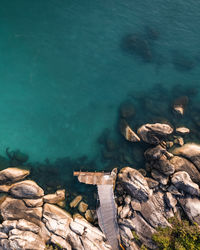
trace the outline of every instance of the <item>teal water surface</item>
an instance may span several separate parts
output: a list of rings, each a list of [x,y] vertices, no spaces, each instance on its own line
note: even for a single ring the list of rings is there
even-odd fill
[[[200,37],[200,2],[195,0],[165,0],[140,0],[105,0],[72,0],[17,0],[11,1],[1,0],[0,15],[0,115],[0,153],[4,154],[7,147],[13,150],[19,149],[29,155],[29,159],[33,162],[38,161],[42,162],[47,158],[52,162],[59,158],[69,157],[75,159],[84,155],[95,160],[99,153],[99,145],[96,140],[105,128],[110,129],[111,133],[115,133],[119,104],[130,97],[137,104],[139,95],[147,99],[152,96],[162,104],[166,101],[166,96],[170,98],[185,89],[190,89],[194,85],[197,92],[199,84],[200,62],[200,49],[199,45]],[[147,41],[152,56],[150,61],[146,61],[142,51],[132,51],[124,49],[123,44],[128,34],[133,34],[143,40]],[[139,115],[148,117],[141,105],[136,111]],[[61,169],[67,173],[72,170],[66,163]],[[101,162],[101,169],[106,169],[106,163]],[[157,37],[151,37],[151,32],[156,33]],[[182,84],[178,91],[174,86]],[[198,103],[199,98],[197,94],[194,98]],[[157,110],[163,105],[157,104]]]

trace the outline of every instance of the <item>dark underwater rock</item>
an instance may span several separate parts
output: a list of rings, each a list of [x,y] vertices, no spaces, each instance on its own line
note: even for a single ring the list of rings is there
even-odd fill
[[[120,110],[119,108],[120,114],[121,117],[126,119],[128,118],[132,118],[135,114],[135,109],[133,103],[126,101],[127,102],[123,102],[120,106]]]
[[[174,111],[175,111],[179,114],[183,115],[185,111],[185,109],[189,101],[189,98],[186,96],[181,96],[177,98],[176,98],[174,102],[173,107]]]

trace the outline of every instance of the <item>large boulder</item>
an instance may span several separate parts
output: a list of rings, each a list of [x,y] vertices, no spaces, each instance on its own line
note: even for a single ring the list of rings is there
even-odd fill
[[[178,199],[179,203],[183,209],[184,211],[187,215],[191,222],[195,222],[199,224],[197,225],[200,225],[200,199],[196,198],[188,197],[187,196]]]
[[[192,182],[192,181],[188,173],[184,171],[179,171],[174,174],[171,180],[172,184],[174,184],[174,186],[180,190],[193,196],[199,196],[200,194],[199,186],[196,183]]]
[[[175,172],[182,171],[184,171],[188,173],[193,182],[200,184],[200,173],[195,166],[195,165],[185,158],[177,156],[174,156],[174,157],[170,159],[170,163],[174,166],[175,170]]]
[[[200,172],[200,145],[193,143],[188,143],[186,144],[185,144],[181,147],[175,148],[172,153],[175,155],[178,155],[183,156],[187,158],[192,162],[193,162]]]
[[[19,249],[28,250],[44,250],[46,246],[44,241],[41,237],[34,233],[30,231],[23,231],[18,229],[14,229],[9,232],[9,244],[10,250],[15,250]]]
[[[23,181],[13,184],[10,190],[9,191],[12,196],[18,198],[23,198],[30,199],[28,198],[35,199],[42,197],[44,194],[44,193],[43,189],[38,186],[34,181],[30,180],[26,180],[24,181]]]
[[[165,155],[162,155],[159,160],[155,162],[152,166],[154,168],[158,170],[165,175],[169,176],[170,175],[174,173],[175,172],[175,168],[173,164],[171,164],[171,163],[167,158]]]
[[[161,146],[162,145],[157,145],[156,147],[150,148],[147,149],[144,154],[145,158],[147,161],[158,160],[164,155],[162,154],[166,154],[166,149]]]
[[[10,197],[6,197],[2,203],[0,205],[0,210],[3,220],[12,220],[25,219],[31,222],[38,223],[38,219],[40,221],[42,217],[42,207],[31,208],[27,207],[23,201],[19,199],[15,199]]]
[[[137,132],[140,138],[144,141],[151,144],[159,144],[161,138],[165,137],[169,135],[173,132],[173,128],[170,125],[166,124],[158,123],[154,123],[156,124],[147,124],[143,125],[139,128]]]
[[[151,195],[151,191],[148,186],[147,182],[142,174],[138,171],[134,169],[129,167],[126,167],[122,169],[118,175],[119,180],[130,195],[134,198],[140,201],[146,201],[149,197]]]
[[[26,177],[30,174],[30,171],[28,170],[16,168],[7,168],[1,171],[0,172],[0,185],[3,185],[4,184],[16,182],[25,178]]]

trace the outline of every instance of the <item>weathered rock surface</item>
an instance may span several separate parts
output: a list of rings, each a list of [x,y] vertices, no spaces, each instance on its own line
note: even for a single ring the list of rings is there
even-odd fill
[[[23,201],[24,201],[26,206],[29,207],[39,207],[43,205],[43,198],[39,198],[37,199],[23,199]]]
[[[128,167],[124,167],[126,168],[121,169],[120,174],[119,172],[118,177],[120,181],[129,194],[134,198],[140,201],[146,201],[149,197],[151,193],[151,192],[145,179],[137,170]]]
[[[173,195],[169,192],[166,192],[164,196],[166,202],[168,206],[168,207],[173,208],[176,206],[177,202],[177,201]]]
[[[190,133],[190,129],[189,129],[185,127],[178,127],[177,129],[176,127],[176,132],[183,135]]]
[[[65,191],[64,189],[62,190],[57,190],[55,194],[49,194],[44,196],[43,198],[44,202],[54,204],[56,204],[61,201],[65,200]]]
[[[175,172],[175,168],[173,164],[172,165],[170,161],[169,161],[165,155],[162,155],[160,159],[155,162],[152,166],[152,167],[156,169],[163,174],[168,176],[174,173]]]
[[[1,171],[0,172],[0,184],[12,183],[23,179],[30,174],[30,171],[28,170],[16,168],[7,168]]]
[[[42,197],[44,195],[44,191],[33,181],[29,180],[24,180],[26,181],[23,181],[13,184],[10,190],[9,191],[12,196],[18,198],[25,198],[30,199],[28,198],[35,199]]]
[[[167,185],[168,181],[169,181],[169,177],[159,172],[158,170],[154,169],[151,171],[151,175],[153,178],[154,179],[163,185]]]
[[[120,123],[120,129],[122,134],[125,138],[127,140],[133,142],[139,142],[140,140],[140,139],[136,133],[132,130],[125,120],[121,120]]]
[[[173,128],[170,125],[166,124],[157,123],[153,124],[146,124],[140,127],[137,132],[140,138],[144,141],[151,144],[158,144],[160,141],[160,137],[165,137],[169,135],[173,132]]]
[[[188,144],[184,144],[182,147],[176,148],[174,149],[172,153],[176,155],[179,155],[185,157],[190,160],[190,161],[194,163],[194,164],[198,169],[200,172],[200,145],[193,143],[186,143]]]
[[[184,171],[188,173],[193,182],[200,184],[200,173],[197,169],[194,164],[193,164],[188,160],[185,158],[177,156],[174,156],[174,157],[170,159],[170,163],[175,166],[174,167],[176,172],[180,171]]]
[[[76,207],[82,199],[82,196],[80,195],[78,196],[76,196],[70,203],[70,207]]]
[[[147,161],[158,160],[166,153],[166,149],[161,146],[162,145],[157,145],[156,147],[150,148],[146,150],[144,154],[145,158]]]
[[[196,183],[192,182],[192,181],[188,173],[184,171],[179,171],[174,174],[171,180],[172,184],[180,190],[182,190],[184,192],[194,196],[199,196],[200,194],[199,186]]]

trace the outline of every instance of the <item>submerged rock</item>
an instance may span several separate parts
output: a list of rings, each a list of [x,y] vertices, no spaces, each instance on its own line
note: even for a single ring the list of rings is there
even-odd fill
[[[140,138],[144,141],[151,144],[159,144],[160,140],[160,138],[165,137],[169,135],[173,132],[173,128],[170,125],[166,124],[158,123],[154,123],[156,124],[147,124],[143,125],[139,128],[137,132]]]
[[[121,117],[126,119],[129,118],[133,117],[135,115],[135,111],[134,106],[131,102],[125,102],[121,104],[120,109],[120,115]]]
[[[130,128],[125,120],[121,120],[120,123],[120,129],[122,134],[125,138],[127,140],[133,142],[139,142],[140,140],[140,139],[136,133]]]
[[[187,96],[182,96],[176,99],[175,100],[173,106],[174,111],[181,115],[183,115],[185,111],[185,109],[187,105],[189,100]]]
[[[136,199],[140,201],[146,201],[149,197],[151,194],[151,190],[150,190],[146,181],[144,177],[140,172],[134,169],[129,167],[126,167],[122,169],[118,175],[119,180],[130,195],[131,196]]]

